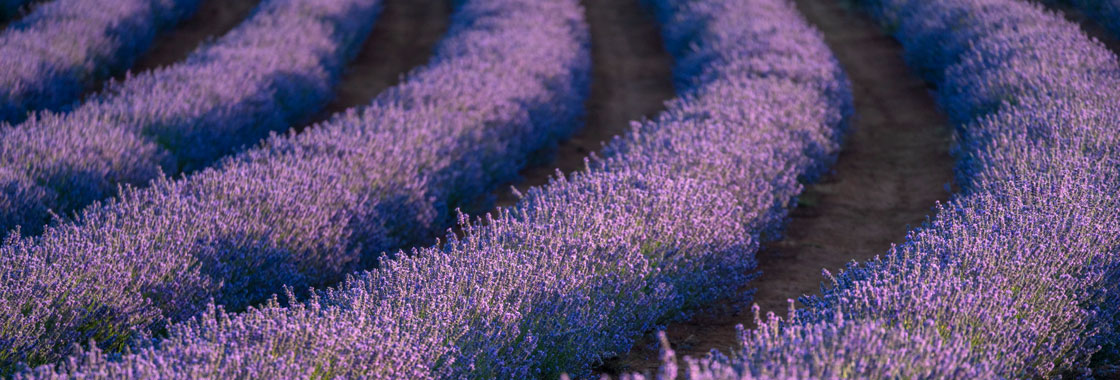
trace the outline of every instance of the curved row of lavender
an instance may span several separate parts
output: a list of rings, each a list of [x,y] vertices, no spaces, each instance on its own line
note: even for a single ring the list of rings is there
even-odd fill
[[[130,67],[136,58],[148,48],[159,31],[173,26],[193,13],[201,0],[54,0],[36,7],[34,11],[8,26],[0,35],[0,85],[0,122],[17,123],[27,118],[30,111],[61,108],[72,103],[99,82]],[[14,10],[27,1],[4,1],[0,8]]]
[[[865,0],[866,5],[902,41],[908,62],[938,87],[938,98],[957,126],[958,180],[964,190],[953,201],[937,207],[937,215],[881,258],[849,266],[822,288],[823,295],[801,298],[808,308],[792,312],[786,319],[756,316],[758,329],[740,331],[741,351],[688,362],[682,374],[668,349],[660,377],[702,379],[802,377],[935,378],[1047,378],[1089,374],[1103,346],[1118,342],[1114,324],[1120,311],[1120,177],[1120,106],[1115,96],[1120,87],[1120,67],[1115,56],[1080,32],[1079,27],[1033,3],[1011,0]]]
[[[411,74],[405,82],[381,95],[368,108],[349,111],[300,134],[274,136],[263,146],[176,182],[161,179],[148,189],[125,191],[119,200],[85,210],[77,223],[51,227],[39,238],[10,242],[0,249],[0,335],[5,362],[30,361],[33,365],[56,360],[68,343],[94,341],[115,352],[149,329],[158,334],[165,323],[185,320],[205,309],[209,299],[235,311],[266,300],[285,285],[297,288],[342,281],[344,275],[373,264],[381,253],[429,238],[453,223],[453,209],[474,204],[501,183],[514,179],[532,154],[571,134],[580,124],[589,87],[590,56],[588,31],[575,1],[477,0],[460,6],[448,34],[429,65]]]
[[[852,103],[846,79],[816,31],[807,25],[785,0],[727,0],[674,6],[669,25],[679,63],[696,75],[682,82],[686,94],[656,121],[636,124],[632,133],[609,144],[605,159],[589,161],[590,169],[530,190],[515,208],[503,210],[495,220],[465,225],[465,237],[380,262],[379,268],[353,277],[343,284],[286,307],[275,301],[236,315],[210,308],[201,318],[171,326],[167,340],[108,362],[94,349],[59,366],[39,369],[37,377],[141,377],[416,378],[520,378],[557,376],[561,371],[587,372],[594,361],[629,348],[642,333],[707,301],[730,296],[749,278],[761,233],[777,230],[800,187],[798,177],[815,177],[834,156]],[[535,14],[520,13],[527,25],[549,25],[556,14],[579,13],[575,1],[555,1],[545,8],[540,0],[473,0],[470,5],[533,10]]]
[[[0,127],[0,228],[7,232],[19,226],[23,235],[38,235],[54,214],[66,216],[93,202],[116,195],[120,185],[143,186],[164,175],[202,168],[246,145],[256,143],[272,133],[306,121],[326,106],[344,67],[368,35],[380,9],[380,0],[265,0],[248,19],[220,39],[198,49],[183,62],[130,77],[120,83],[114,83],[70,113],[44,113],[15,127]]]

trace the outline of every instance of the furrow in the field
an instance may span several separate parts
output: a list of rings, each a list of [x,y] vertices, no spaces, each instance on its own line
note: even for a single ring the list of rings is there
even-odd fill
[[[540,2],[533,0],[471,0],[457,4],[455,19],[429,64],[412,72],[405,81],[380,95],[367,106],[348,110],[302,133],[278,135],[215,168],[202,170],[174,182],[161,178],[147,188],[123,191],[121,198],[84,210],[76,222],[52,226],[40,238],[11,241],[0,252],[0,310],[13,305],[21,311],[0,313],[0,363],[47,364],[67,355],[69,344],[96,341],[100,348],[116,352],[145,334],[164,335],[165,323],[184,322],[205,311],[209,301],[231,311],[241,311],[287,289],[303,294],[310,286],[337,283],[348,273],[371,266],[387,252],[437,233],[454,223],[454,209],[515,176],[530,152],[570,134],[581,125],[590,69],[588,34],[575,0]],[[231,374],[218,378],[275,378],[227,362],[212,363]],[[356,23],[372,14],[346,13]],[[352,330],[355,338],[370,339],[365,330]],[[323,358],[311,354],[304,358],[316,363]],[[274,352],[299,352],[297,347]],[[331,328],[325,320],[315,327]],[[65,362],[60,371],[74,370]],[[260,365],[276,364],[272,357]],[[292,373],[279,367],[276,374]],[[181,371],[181,377],[198,377]]]
[[[170,65],[185,59],[197,48],[202,44],[220,37],[228,32],[248,18],[251,12],[262,0],[205,0],[200,3],[199,8],[194,15],[184,21],[175,29],[157,37],[150,50],[139,57],[130,71],[136,73]],[[119,74],[118,79],[124,76]]]
[[[590,153],[599,151],[604,143],[630,129],[630,121],[653,116],[664,108],[664,102],[675,96],[672,80],[672,59],[663,47],[656,21],[650,11],[644,8],[639,0],[582,0],[591,30],[593,70],[591,93],[587,103],[587,118],[585,127],[570,139],[539,155],[541,164],[529,167],[521,173],[521,180],[514,185],[522,194],[530,187],[543,185],[557,172],[570,173],[584,168],[584,160]],[[517,202],[517,198],[507,185],[495,192],[498,207],[511,206]]]
[[[209,166],[223,157],[257,143],[271,132],[279,132],[312,119],[332,97],[345,65],[366,39],[379,9],[380,1],[358,0],[343,2],[269,0],[260,4],[245,20],[222,37],[193,51],[187,59],[170,66],[142,72],[110,85],[68,113],[44,113],[14,127],[0,129],[0,167],[4,185],[0,192],[0,230],[10,231],[19,226],[23,236],[39,234],[53,214],[65,217],[92,203],[115,196],[121,184],[142,187],[161,176],[192,172]]]
[[[1096,39],[1101,42],[1114,53],[1120,53],[1120,29],[1116,32],[1111,31],[1097,19],[1086,12],[1088,2],[1080,2],[1068,0],[1035,0],[1051,9],[1060,13],[1068,20],[1078,24],[1083,32],[1089,36]],[[1120,5],[1120,1],[1112,0],[1105,0],[1095,4],[1100,6],[1110,2]],[[1100,17],[1108,17],[1101,14]]]
[[[134,63],[137,57],[148,49],[157,35],[170,29],[198,9],[198,0],[157,1],[153,0],[117,0],[106,2],[86,0],[57,0],[42,4],[0,32],[0,87],[0,122],[19,123],[38,111],[48,110],[63,111],[70,109],[74,102],[114,74],[125,71]]]
[[[347,67],[335,92],[335,96],[315,120],[324,121],[332,115],[352,107],[366,105],[384,90],[399,83],[408,71],[425,64],[432,55],[434,47],[447,30],[452,10],[451,2],[447,0],[383,0],[383,8],[380,22],[376,23],[370,36],[359,53]]]
[[[850,77],[855,102],[856,118],[832,172],[818,183],[806,186],[782,239],[765,245],[758,255],[760,276],[745,286],[758,289],[751,303],[758,303],[763,313],[771,311],[783,316],[788,308],[788,300],[819,291],[822,267],[836,273],[851,261],[864,261],[887,250],[893,242],[901,241],[911,227],[920,225],[937,201],[949,199],[953,162],[949,153],[951,134],[948,120],[938,109],[923,80],[909,70],[902,58],[899,44],[883,32],[873,20],[835,0],[796,0],[799,10],[824,33],[825,40]],[[726,305],[739,308],[720,308],[695,316],[691,320],[669,325],[666,331],[678,354],[701,358],[712,349],[724,351],[738,346],[737,324],[749,325],[752,319],[749,305]],[[603,367],[603,372],[654,371],[659,367],[657,338],[652,333],[628,355]]]
[[[12,22],[17,20],[31,11],[29,10],[39,1],[21,0],[0,0],[0,30],[2,30],[8,26]]]

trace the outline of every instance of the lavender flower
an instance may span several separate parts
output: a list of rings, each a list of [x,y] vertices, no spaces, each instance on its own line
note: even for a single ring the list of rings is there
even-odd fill
[[[1120,129],[1120,106],[1115,99],[1120,71],[1117,58],[1070,23],[1035,4],[1011,0],[867,0],[865,6],[901,40],[910,63],[937,84],[939,100],[957,124],[957,177],[964,191],[947,204],[938,205],[936,216],[881,258],[850,266],[822,288],[822,295],[800,299],[809,306],[784,319],[773,317],[758,321],[759,328],[742,332],[742,351],[726,356],[719,354],[687,362],[687,379],[804,377],[929,378],[1047,378],[1065,375],[1092,375],[1088,365],[1095,352],[1118,339],[1115,323],[1120,312],[1120,177]]]
[[[345,274],[373,264],[383,252],[430,238],[453,223],[454,208],[486,204],[486,197],[498,184],[514,179],[533,153],[572,133],[581,123],[583,101],[589,89],[589,35],[575,1],[478,0],[460,5],[450,28],[430,64],[412,73],[403,83],[383,93],[368,107],[350,110],[299,134],[275,135],[261,146],[176,182],[162,178],[146,189],[124,191],[119,199],[85,210],[77,222],[51,227],[39,238],[15,240],[0,248],[0,339],[7,364],[25,360],[34,365],[63,358],[67,345],[95,340],[104,351],[119,352],[134,339],[205,311],[209,299],[236,311],[264,301],[287,285],[302,290],[311,285],[339,282]],[[234,365],[219,370],[230,376],[267,377],[315,373],[294,367],[254,370]],[[347,10],[348,4],[319,2],[319,6]],[[182,372],[174,376],[195,377],[201,374]]]
[[[109,362],[97,348],[23,375],[30,377],[170,377],[509,378],[554,377],[566,371],[585,375],[594,361],[629,348],[640,334],[713,300],[731,295],[750,275],[761,235],[777,231],[801,187],[798,179],[816,177],[837,152],[852,100],[846,79],[820,37],[785,0],[724,1],[658,3],[679,61],[705,67],[681,67],[696,76],[680,80],[684,96],[668,105],[669,110],[653,121],[636,123],[633,132],[612,142],[600,159],[589,160],[587,170],[528,191],[518,205],[486,220],[464,224],[465,236],[382,260],[376,269],[353,276],[344,283],[285,306],[276,300],[238,314],[213,306],[196,319],[170,325],[167,338]],[[465,7],[500,14],[518,9],[517,17],[475,20],[468,24],[504,30],[512,37],[550,28],[561,14],[578,19],[579,5],[569,0],[469,0]],[[501,39],[487,42],[497,51],[510,52],[541,44],[503,44]],[[771,67],[755,57],[784,56],[783,67]],[[451,171],[474,170],[475,165],[445,166]],[[705,27],[685,31],[694,19]],[[315,152],[352,152],[327,149],[325,144]],[[418,215],[395,210],[387,215]],[[536,59],[531,67],[554,61]]]
[[[24,201],[0,203],[0,227],[6,232],[20,225],[22,235],[38,235],[53,213],[65,216],[93,202],[116,195],[120,185],[143,186],[163,175],[204,168],[221,157],[295,124],[305,122],[325,106],[344,66],[367,35],[379,11],[379,1],[359,0],[268,0],[261,3],[250,18],[218,40],[198,49],[182,63],[133,76],[111,85],[68,114],[44,113],[14,127],[0,127],[0,164],[20,179],[8,181],[0,198]]]
[[[18,122],[25,119],[29,111],[60,108],[73,102],[98,82],[131,66],[135,59],[149,47],[158,32],[173,26],[196,11],[199,0],[114,0],[110,1],[82,0],[54,0],[36,7],[34,11],[7,27],[0,36],[0,67],[5,68],[0,75],[0,122]],[[12,15],[28,0],[2,0],[0,4],[0,20],[5,15]]]

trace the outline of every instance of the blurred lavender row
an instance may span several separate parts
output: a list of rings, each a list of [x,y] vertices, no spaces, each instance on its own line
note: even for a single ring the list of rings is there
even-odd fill
[[[1116,323],[1120,306],[1120,169],[1120,109],[1116,97],[1120,76],[1116,57],[1069,22],[1033,3],[1011,0],[865,0],[866,6],[903,44],[908,62],[938,87],[939,101],[957,125],[957,176],[963,190],[951,203],[937,206],[937,216],[909,234],[906,242],[891,249],[884,257],[848,267],[822,289],[823,295],[801,298],[808,308],[791,312],[787,318],[756,316],[757,329],[740,331],[742,351],[688,362],[679,369],[671,351],[663,348],[662,378],[722,379],[798,377],[937,378],[1050,378],[1066,376],[1114,376],[1118,373],[1092,373],[1092,368],[1107,369],[1100,358],[1110,351],[1115,358]]]
[[[40,234],[53,214],[65,216],[93,202],[116,195],[120,185],[144,186],[160,176],[203,168],[224,156],[263,139],[269,134],[309,120],[326,105],[348,59],[352,57],[367,36],[380,9],[380,0],[265,0],[246,21],[220,39],[198,49],[183,62],[130,77],[107,88],[67,114],[45,113],[14,127],[0,127],[0,228],[7,232],[20,225],[23,236]]]
[[[34,11],[8,26],[0,35],[0,67],[5,68],[0,74],[0,126],[3,122],[16,123],[27,118],[30,111],[61,108],[72,103],[99,82],[130,67],[137,57],[148,49],[158,32],[173,26],[193,13],[201,0],[54,0],[36,7]],[[13,13],[26,1],[1,0],[0,14]]]
[[[638,123],[632,133],[609,144],[604,158],[590,161],[588,170],[529,191],[515,208],[503,210],[496,219],[464,225],[465,237],[382,261],[378,268],[349,279],[345,284],[284,307],[278,300],[236,315],[214,307],[195,320],[170,326],[167,339],[110,362],[97,349],[72,357],[61,366],[39,368],[36,377],[184,377],[497,378],[557,377],[563,370],[586,374],[594,361],[629,348],[642,333],[695,307],[732,295],[750,276],[761,233],[776,232],[800,187],[798,177],[813,178],[834,157],[852,104],[846,79],[818,34],[783,0],[752,0],[739,9],[734,0],[692,4],[660,3],[675,53],[696,75],[681,82],[686,96],[672,103],[658,121]],[[456,24],[483,28],[469,35],[500,32],[501,37],[468,44],[466,38],[444,47],[474,50],[485,45],[508,54],[548,43],[519,40],[580,18],[576,1],[471,0],[461,12],[473,16]],[[480,62],[469,76],[488,82],[525,70],[508,65],[477,71],[491,65]],[[324,142],[297,150],[350,154]],[[473,161],[472,165],[442,166],[451,170],[473,169],[488,161]],[[406,208],[391,210],[384,215],[423,215]],[[530,59],[532,69],[561,59]],[[403,162],[389,167],[395,171],[416,170]],[[323,136],[333,136],[335,128],[319,128]],[[463,117],[455,111],[436,108],[450,117]],[[420,143],[441,134],[415,136]],[[376,155],[379,150],[361,150],[361,155]],[[549,54],[573,51],[570,45]],[[487,139],[469,138],[471,146]],[[407,183],[386,189],[408,189]]]
[[[453,224],[455,207],[487,207],[485,198],[498,184],[513,180],[532,154],[571,134],[582,122],[584,100],[589,89],[589,36],[578,6],[571,1],[476,0],[459,6],[448,35],[440,44],[432,62],[361,110],[353,109],[303,133],[275,136],[260,147],[174,183],[163,178],[147,189],[125,191],[119,199],[83,212],[77,223],[51,227],[40,238],[11,241],[0,249],[0,336],[7,365],[28,360],[32,365],[56,361],[68,344],[94,341],[113,353],[151,330],[158,336],[166,323],[186,320],[206,309],[209,299],[236,311],[266,300],[287,285],[299,289],[341,281],[346,273],[372,265],[383,252],[428,239]],[[293,378],[310,374],[313,367],[257,369],[220,361],[204,363],[215,367],[190,369],[178,367],[115,369],[109,377],[170,375],[192,378],[211,370],[233,377],[272,378],[266,372]],[[294,347],[290,354],[305,350],[325,347]]]

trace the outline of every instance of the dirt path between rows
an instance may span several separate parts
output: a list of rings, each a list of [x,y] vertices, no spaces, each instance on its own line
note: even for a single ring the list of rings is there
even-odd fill
[[[138,58],[130,71],[136,73],[173,64],[184,59],[204,42],[220,37],[244,21],[261,0],[203,0],[195,14],[162,34],[157,36],[150,49]],[[123,74],[116,79],[122,79]]]
[[[398,83],[407,72],[426,63],[431,55],[436,44],[447,30],[453,9],[449,0],[383,0],[383,10],[370,35],[356,57],[347,67],[336,90],[335,97],[314,121],[325,120],[335,113],[354,107],[368,104],[381,92]]]
[[[397,83],[403,74],[427,61],[434,46],[446,31],[452,9],[449,0],[383,0],[384,8],[367,39],[354,59],[348,64],[336,89],[335,97],[313,120],[320,121],[348,108],[367,104],[383,90]],[[247,18],[260,0],[205,0],[195,15],[164,35],[158,36],[151,50],[138,59],[132,70],[137,72],[173,64],[184,59],[202,43],[222,36]]]
[[[642,7],[638,0],[583,0],[583,4],[591,33],[592,71],[591,93],[586,104],[587,110],[586,125],[570,139],[557,146],[553,161],[548,164],[531,167],[521,172],[522,180],[513,185],[522,192],[530,187],[544,185],[555,172],[570,173],[584,168],[584,160],[590,153],[599,151],[603,144],[617,135],[621,135],[630,129],[630,121],[653,117],[664,108],[664,102],[676,96],[672,82],[672,59],[664,49],[660,36],[660,31],[651,11]],[[517,200],[507,184],[495,191],[498,207],[512,206]]]
[[[1075,7],[1064,3],[1058,3],[1051,1],[1042,1],[1041,4],[1053,10],[1057,11],[1070,21],[1078,24],[1083,32],[1089,36],[1094,38],[1101,42],[1115,54],[1120,54],[1120,40],[1115,33],[1111,32],[1102,25]]]
[[[950,132],[948,121],[939,111],[925,83],[907,68],[902,58],[900,45],[882,32],[872,20],[836,0],[796,0],[798,7],[824,34],[827,42],[850,77],[853,85],[857,117],[833,172],[817,184],[808,186],[791,218],[784,240],[767,244],[758,255],[761,276],[745,287],[758,289],[753,301],[759,304],[764,314],[771,311],[784,316],[789,307],[788,300],[818,292],[824,267],[836,274],[848,262],[866,260],[886,252],[893,243],[902,242],[910,227],[920,225],[937,201],[949,199],[953,160],[949,154]],[[668,326],[667,332],[678,355],[703,356],[714,348],[728,354],[730,348],[739,349],[734,325],[741,324],[749,328],[753,323],[750,309],[745,307],[737,314],[714,312],[700,314],[690,320]],[[648,334],[626,357],[606,362],[600,371],[610,374],[633,371],[656,371],[658,348],[653,336]]]
[[[34,11],[34,8],[42,4],[46,0],[34,0],[22,5],[12,13],[6,14],[0,13],[0,31],[4,30],[11,24],[26,16]]]

